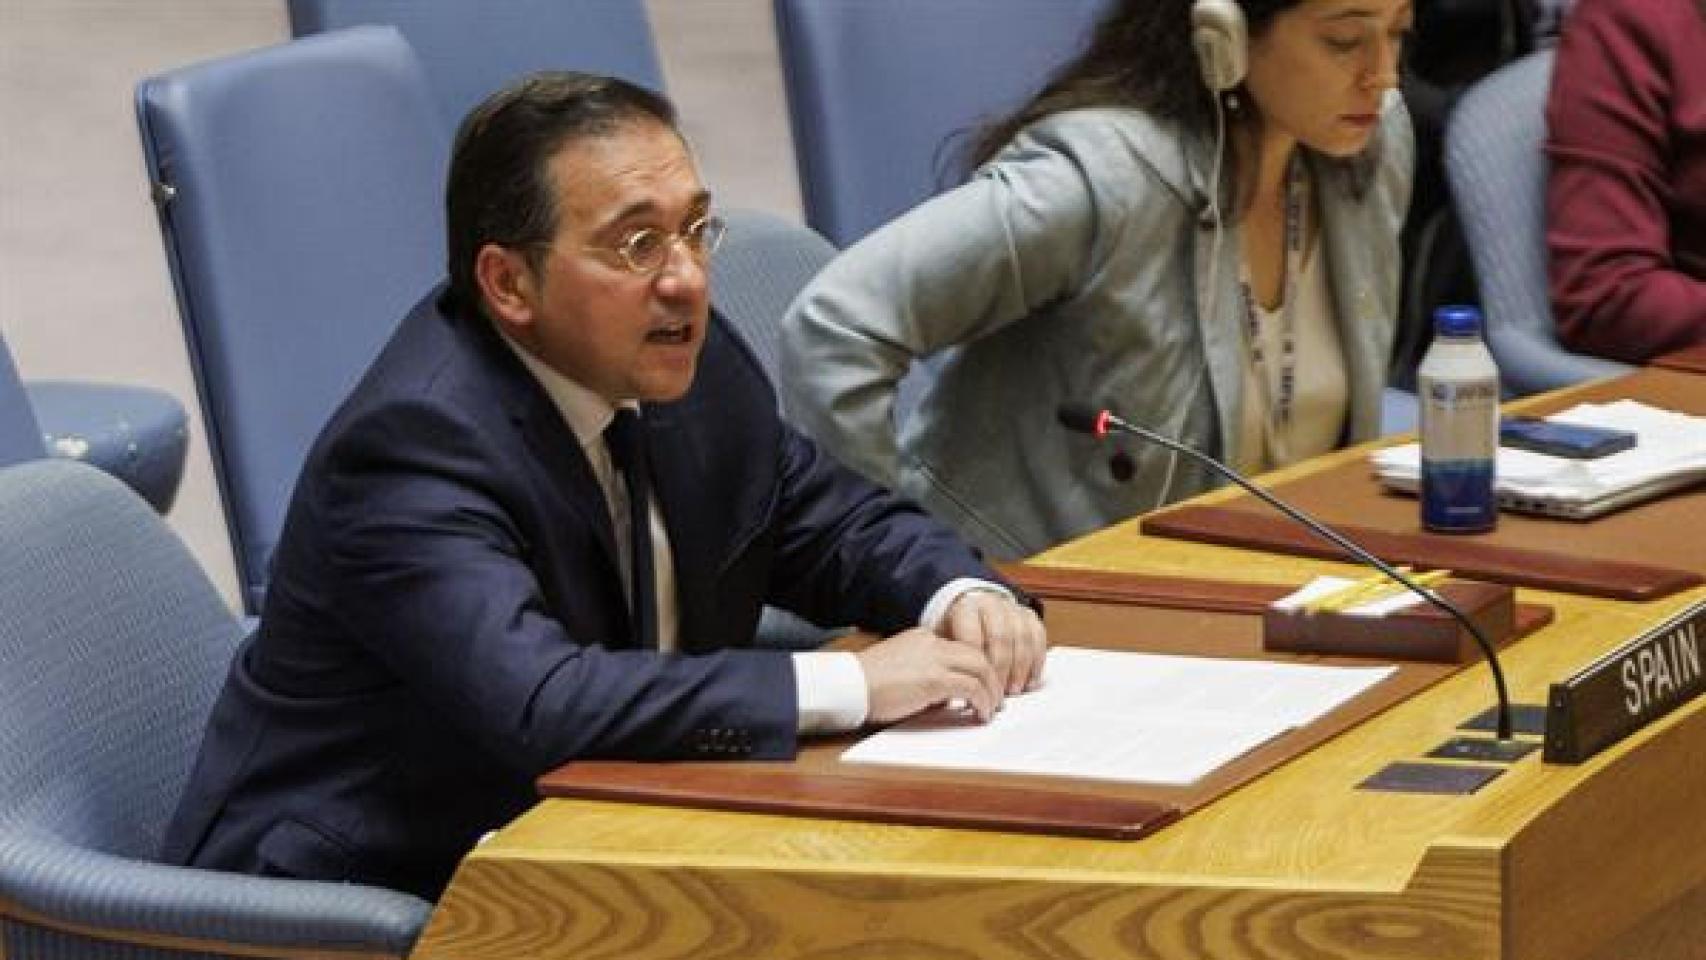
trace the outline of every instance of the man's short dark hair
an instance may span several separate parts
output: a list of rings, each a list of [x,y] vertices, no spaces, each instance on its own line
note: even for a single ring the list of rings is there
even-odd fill
[[[663,96],[618,78],[563,71],[535,73],[485,99],[464,118],[455,137],[446,189],[448,271],[452,293],[471,309],[480,305],[479,290],[474,274],[476,254],[489,242],[522,251],[535,271],[540,268],[544,247],[556,233],[558,214],[548,163],[564,144],[581,138],[606,136],[634,122],[656,122],[675,130],[675,109]]]

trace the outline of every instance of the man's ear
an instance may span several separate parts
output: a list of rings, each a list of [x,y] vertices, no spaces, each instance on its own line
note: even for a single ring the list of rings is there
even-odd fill
[[[489,314],[507,329],[524,329],[531,326],[535,318],[538,286],[530,266],[519,252],[491,243],[482,246],[476,255],[474,276]]]

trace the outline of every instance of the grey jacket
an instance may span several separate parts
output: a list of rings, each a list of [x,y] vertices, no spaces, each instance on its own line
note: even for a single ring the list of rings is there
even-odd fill
[[[1053,115],[1026,129],[967,184],[936,197],[863,239],[830,264],[794,303],[783,327],[782,391],[788,415],[852,466],[908,495],[997,557],[1020,557],[1215,485],[1213,473],[1157,447],[1121,439],[1122,453],[1056,425],[1057,405],[1070,400],[1094,401],[1218,457],[1237,447],[1243,381],[1237,232],[1225,230],[1209,297],[1214,236],[1207,201],[1212,147],[1180,136],[1142,111],[1090,107]],[[1413,148],[1408,116],[1395,93],[1388,101],[1363,184],[1349,168],[1310,157],[1350,391],[1349,442],[1377,434],[1387,361],[1395,329],[1400,263],[1397,235],[1409,201]],[[945,352],[929,392],[896,432],[897,385],[914,360]]]

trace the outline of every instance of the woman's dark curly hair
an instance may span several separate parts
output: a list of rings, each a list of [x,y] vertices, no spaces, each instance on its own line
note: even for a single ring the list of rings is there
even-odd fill
[[[1174,126],[1188,136],[1212,138],[1215,126],[1214,95],[1204,84],[1191,37],[1191,0],[1116,0],[1096,24],[1082,53],[1056,71],[1038,93],[1013,113],[971,132],[971,140],[964,151],[966,174],[990,160],[1024,128],[1054,113],[1085,107],[1118,106],[1137,108]],[[1235,0],[1244,13],[1249,39],[1262,37],[1277,14],[1300,4],[1304,0]],[[1227,120],[1253,133],[1262,120],[1253,109],[1230,111]],[[1228,151],[1223,184],[1238,184],[1238,150]]]

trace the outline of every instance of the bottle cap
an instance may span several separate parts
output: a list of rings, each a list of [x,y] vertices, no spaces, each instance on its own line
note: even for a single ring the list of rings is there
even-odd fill
[[[1433,316],[1436,335],[1452,337],[1470,337],[1480,335],[1483,324],[1482,312],[1477,307],[1468,305],[1445,305],[1437,308]]]

